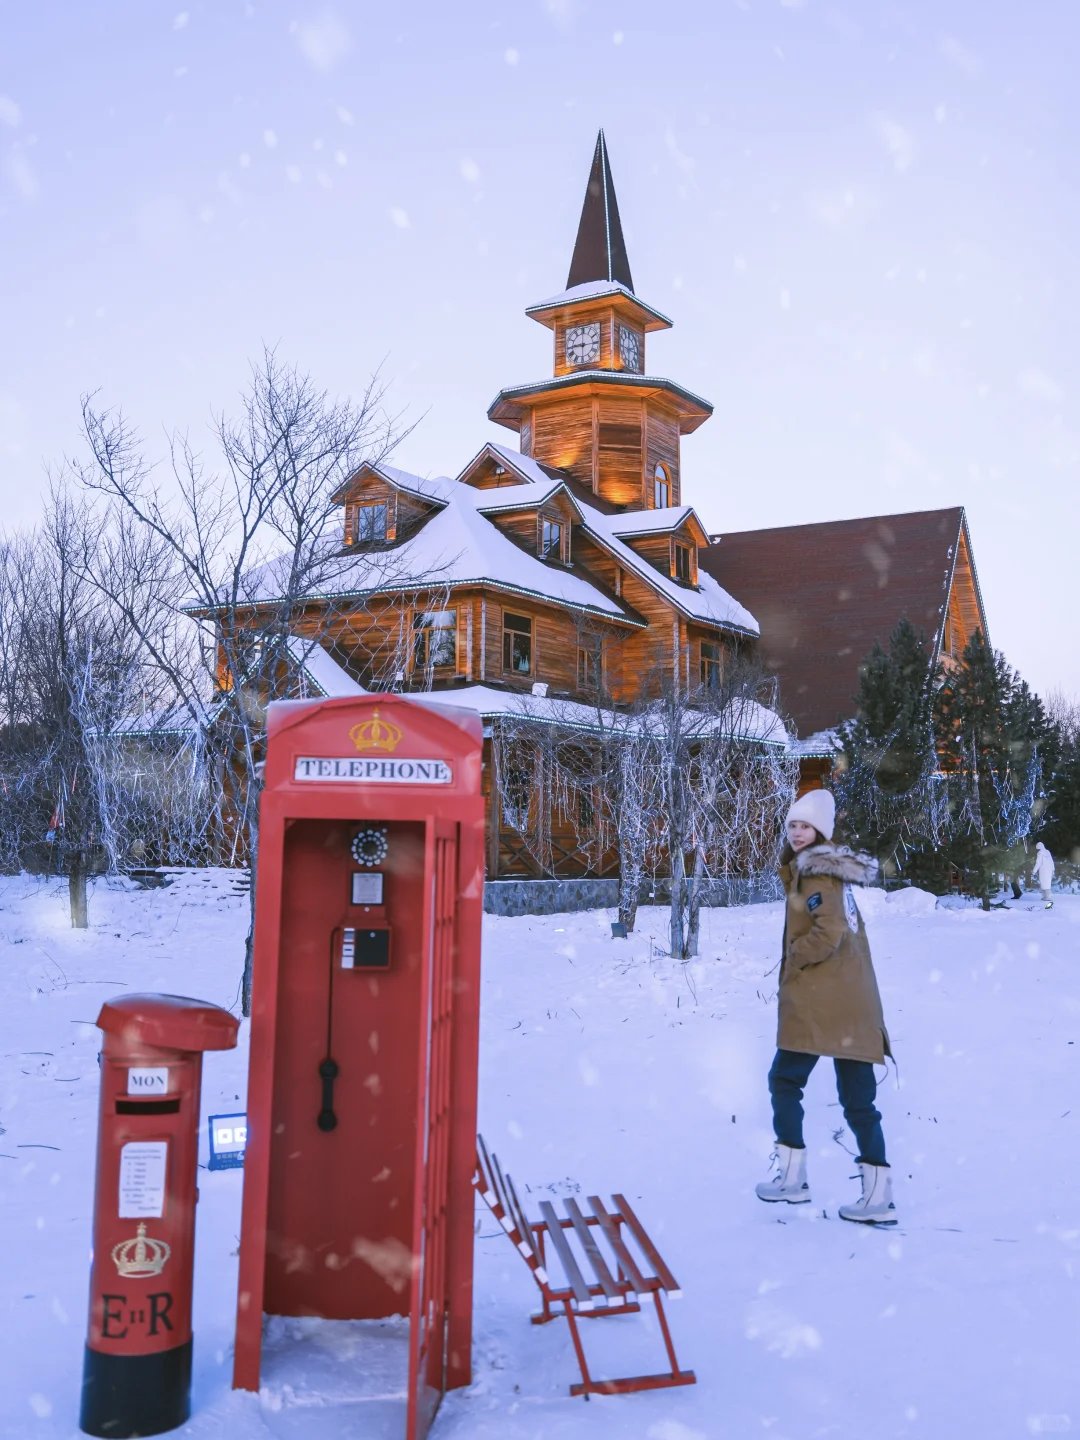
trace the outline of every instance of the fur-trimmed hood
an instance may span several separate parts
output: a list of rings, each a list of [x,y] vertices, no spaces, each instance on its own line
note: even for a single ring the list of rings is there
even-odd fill
[[[879,863],[871,856],[853,851],[848,847],[826,843],[811,846],[794,854],[789,863],[793,873],[800,877],[827,875],[852,884],[871,885],[877,877]]]

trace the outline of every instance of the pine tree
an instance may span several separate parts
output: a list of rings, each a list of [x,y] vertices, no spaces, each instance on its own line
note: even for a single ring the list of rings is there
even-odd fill
[[[960,665],[947,671],[935,699],[935,726],[940,764],[948,779],[952,826],[945,856],[987,908],[1001,878],[1026,863],[1025,843],[1038,822],[1043,805],[1041,747],[1046,745],[1048,726],[1042,704],[999,653],[992,650],[981,631],[976,631],[964,652]]]
[[[1056,859],[1080,868],[1080,725],[1056,715],[1050,723],[1049,752],[1045,768],[1047,777],[1045,809],[1041,817],[1043,827],[1039,835]]]
[[[836,788],[845,834],[854,843],[877,856],[887,874],[925,875],[933,867],[944,816],[936,773],[931,664],[924,635],[905,616],[892,631],[887,649],[877,641],[860,669],[856,718],[841,729],[843,760]]]

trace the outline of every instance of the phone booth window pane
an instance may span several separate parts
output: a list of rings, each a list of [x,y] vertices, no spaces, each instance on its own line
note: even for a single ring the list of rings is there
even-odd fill
[[[418,669],[437,668],[452,668],[456,666],[456,642],[457,622],[456,609],[421,613],[415,620],[416,640],[414,667]]]
[[[503,625],[503,670],[510,673],[526,675],[531,673],[532,622],[529,618],[504,612]]]

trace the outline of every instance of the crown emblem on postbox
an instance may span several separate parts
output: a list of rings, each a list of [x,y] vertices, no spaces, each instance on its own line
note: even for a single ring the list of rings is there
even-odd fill
[[[379,719],[379,712],[375,710],[371,719],[358,724],[350,729],[349,735],[358,751],[379,750],[389,752],[394,751],[402,738],[402,732],[395,724]]]
[[[135,1237],[119,1243],[112,1248],[111,1255],[119,1274],[131,1278],[145,1278],[155,1276],[161,1273],[171,1254],[171,1247],[164,1241],[146,1236],[146,1224],[140,1221]]]

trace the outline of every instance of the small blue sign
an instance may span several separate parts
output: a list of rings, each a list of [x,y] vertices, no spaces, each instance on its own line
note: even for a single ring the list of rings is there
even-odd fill
[[[246,1113],[209,1116],[208,1120],[210,1149],[209,1170],[218,1170],[243,1167],[248,1132]]]

